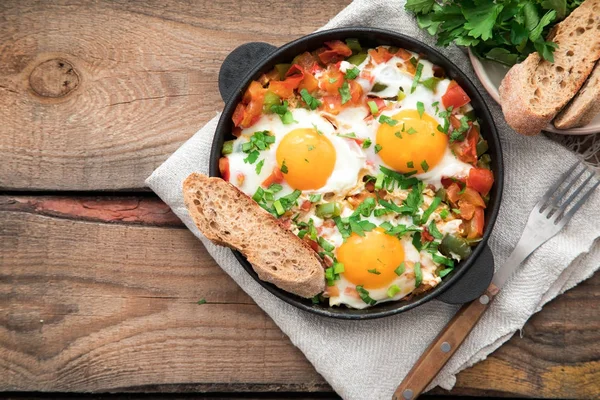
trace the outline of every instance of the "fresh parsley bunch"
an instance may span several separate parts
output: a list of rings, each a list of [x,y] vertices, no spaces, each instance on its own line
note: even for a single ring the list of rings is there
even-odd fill
[[[523,60],[532,52],[537,51],[543,59],[554,62],[553,53],[558,46],[554,43],[545,40],[551,28],[581,4],[584,0],[435,0],[407,0],[405,8],[416,14],[419,27],[438,37],[438,45],[447,46],[453,42],[458,45],[469,47],[481,58],[487,58],[510,66]]]

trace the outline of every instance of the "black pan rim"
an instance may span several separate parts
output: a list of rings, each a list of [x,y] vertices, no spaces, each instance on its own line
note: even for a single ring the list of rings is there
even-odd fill
[[[396,307],[384,310],[378,310],[377,306],[359,310],[342,307],[335,308],[308,304],[308,300],[282,290],[270,283],[260,280],[248,262],[242,254],[232,249],[235,256],[249,274],[263,287],[278,298],[295,307],[314,314],[332,318],[351,320],[357,320],[381,318],[401,313],[417,307],[434,299],[455,284],[476,262],[487,243],[498,215],[502,197],[504,173],[501,145],[494,120],[484,99],[473,83],[452,61],[430,46],[411,37],[390,30],[361,27],[346,27],[320,31],[301,37],[278,48],[263,59],[243,77],[234,93],[225,105],[217,126],[211,149],[209,175],[219,177],[218,164],[221,148],[220,138],[230,134],[226,129],[236,104],[239,102],[243,91],[259,72],[274,65],[273,60],[288,52],[309,42],[319,40],[323,42],[333,39],[372,35],[378,35],[407,49],[417,49],[426,56],[443,60],[446,72],[454,79],[459,78],[461,85],[472,99],[472,104],[477,104],[477,115],[480,121],[485,121],[489,128],[485,136],[486,140],[492,141],[495,152],[493,156],[495,180],[493,191],[493,208],[486,210],[486,226],[482,240],[473,250],[473,252],[444,282],[409,303],[401,301],[381,303],[386,305],[395,304]]]

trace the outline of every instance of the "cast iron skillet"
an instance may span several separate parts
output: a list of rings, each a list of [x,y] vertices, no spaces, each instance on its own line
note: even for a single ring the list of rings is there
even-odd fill
[[[481,126],[481,134],[488,141],[495,181],[486,212],[486,226],[482,241],[474,248],[471,256],[457,265],[454,271],[433,289],[406,301],[387,302],[362,310],[349,309],[344,306],[338,307],[329,307],[321,305],[314,305],[310,299],[304,299],[282,290],[269,283],[260,280],[246,259],[238,251],[233,252],[248,273],[260,284],[275,296],[296,307],[315,314],[329,317],[354,320],[378,318],[403,312],[436,298],[446,303],[457,304],[468,302],[480,296],[490,283],[494,269],[494,260],[487,243],[499,210],[503,184],[503,168],[502,153],[498,136],[492,117],[480,94],[466,76],[449,60],[432,48],[412,38],[390,31],[377,29],[352,27],[336,29],[314,33],[296,40],[279,48],[265,43],[249,43],[236,48],[225,60],[219,73],[219,89],[223,99],[226,104],[218,124],[211,151],[210,166],[210,176],[219,176],[218,162],[224,140],[233,139],[231,117],[236,105],[241,99],[247,85],[262,74],[271,70],[275,64],[288,63],[297,55],[307,51],[312,51],[322,46],[325,41],[358,38],[363,48],[371,48],[381,45],[391,45],[407,49],[420,54],[435,64],[443,67],[449,77],[456,80],[469,96]]]

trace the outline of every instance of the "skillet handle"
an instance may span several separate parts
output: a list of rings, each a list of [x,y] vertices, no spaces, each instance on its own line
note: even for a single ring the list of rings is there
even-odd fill
[[[486,310],[499,290],[494,284],[490,284],[479,298],[465,305],[459,310],[442,331],[424,352],[396,390],[392,398],[394,400],[411,400],[417,398],[427,387],[468,336]]]
[[[221,66],[219,73],[218,81],[219,91],[224,102],[227,103],[241,84],[249,71],[276,49],[276,47],[270,44],[262,42],[250,42],[239,46],[235,49],[226,57]]]
[[[467,303],[477,298],[484,293],[490,284],[494,273],[494,257],[487,243],[482,252],[467,272],[463,275],[459,281],[455,283],[448,289],[436,298],[448,304],[462,304]]]

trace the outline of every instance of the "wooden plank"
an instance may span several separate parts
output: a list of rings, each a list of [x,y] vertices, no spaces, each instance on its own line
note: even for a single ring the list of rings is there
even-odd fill
[[[317,29],[348,4],[351,0],[336,0],[325,3],[319,0],[297,0],[282,2],[215,0],[196,2],[156,0],[140,2],[101,1],[95,2],[49,2],[41,0],[21,1],[6,0],[0,3],[0,153],[3,165],[0,169],[0,189],[62,190],[143,190],[145,178],[185,141],[223,107],[217,88],[218,71],[225,56],[237,46],[248,41],[262,41],[280,45]]]
[[[111,223],[97,222],[79,213],[83,208],[73,208],[74,212],[43,197],[35,204],[53,204],[62,213],[50,216],[46,208],[30,206],[31,201],[3,195],[0,199],[0,377],[0,390],[97,392],[110,391],[156,392],[289,391],[324,391],[331,390],[314,369],[273,323],[210,258],[200,243],[187,230],[171,225],[156,226],[155,220],[142,217],[130,222],[120,219]],[[600,273],[550,303],[527,323],[522,338],[517,335],[484,361],[459,374],[457,386],[450,394],[515,396],[557,398],[597,398],[600,388],[600,316],[597,299],[600,294]],[[115,198],[96,198],[94,205],[100,211],[105,203],[110,210],[119,209]],[[205,298],[209,304],[196,305],[199,298]],[[433,394],[448,393],[437,388]],[[96,216],[96,221],[111,220]]]

